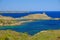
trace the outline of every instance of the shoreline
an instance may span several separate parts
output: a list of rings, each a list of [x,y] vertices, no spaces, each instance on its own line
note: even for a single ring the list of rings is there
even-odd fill
[[[19,22],[18,21],[14,23],[8,24],[9,23],[3,24],[3,23],[0,23],[0,26],[18,26],[18,25],[23,25],[25,22],[32,22],[37,20],[19,21]],[[41,20],[41,21],[44,21],[44,20]],[[56,20],[57,21],[57,20]],[[7,22],[8,22],[8,21]]]
[[[32,20],[27,20],[29,21],[22,21],[10,24],[6,24],[0,23],[0,26],[14,26],[23,25],[23,23],[28,22],[32,22]]]

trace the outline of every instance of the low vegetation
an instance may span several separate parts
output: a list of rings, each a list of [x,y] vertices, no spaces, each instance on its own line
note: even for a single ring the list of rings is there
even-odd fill
[[[24,33],[21,33],[10,30],[0,30],[0,40],[29,40],[30,35],[29,37],[28,34]]]
[[[60,30],[49,30],[45,31],[42,31],[38,33],[33,36],[32,36],[30,40],[60,40]]]
[[[32,36],[28,35],[27,33],[23,33],[10,30],[0,30],[0,40],[60,40],[60,30],[52,30],[42,31]]]
[[[16,24],[20,21],[15,20],[11,20],[5,19],[0,19],[0,26],[9,26],[18,25]]]

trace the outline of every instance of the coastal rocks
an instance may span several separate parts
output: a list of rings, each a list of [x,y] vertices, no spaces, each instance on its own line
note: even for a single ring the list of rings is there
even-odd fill
[[[60,18],[54,18],[54,20],[60,20]]]

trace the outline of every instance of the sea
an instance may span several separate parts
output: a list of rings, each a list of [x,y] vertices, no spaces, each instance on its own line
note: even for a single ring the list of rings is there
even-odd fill
[[[27,33],[30,35],[33,35],[41,31],[48,30],[60,30],[60,20],[35,20],[37,21],[27,22],[23,23],[22,25],[14,26],[6,26],[0,27],[0,30],[13,30],[18,32]],[[40,13],[44,13],[42,12],[30,12],[26,13],[1,13],[0,15],[6,16],[10,16],[16,18],[22,17],[25,16],[32,14]],[[47,15],[53,18],[60,18],[60,11],[52,11],[54,12],[50,11],[45,13],[47,14]]]

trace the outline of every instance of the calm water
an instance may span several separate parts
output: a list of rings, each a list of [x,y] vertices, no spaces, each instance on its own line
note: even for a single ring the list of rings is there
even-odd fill
[[[20,32],[27,32],[31,35],[36,34],[36,33],[41,31],[44,30],[56,30],[60,29],[60,20],[40,20],[38,21],[28,22],[18,26],[9,26],[1,27],[0,30],[4,30],[9,29],[14,30]]]

